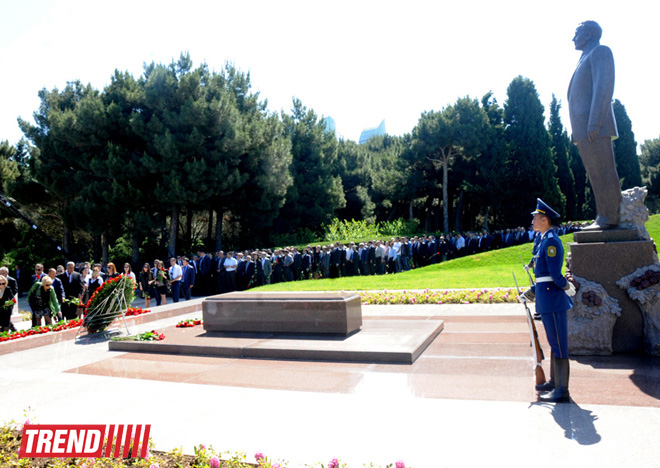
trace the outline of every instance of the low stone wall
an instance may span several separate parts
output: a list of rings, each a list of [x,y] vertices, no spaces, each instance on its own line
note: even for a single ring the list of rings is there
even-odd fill
[[[51,332],[0,343],[0,355],[8,354],[38,347],[45,346],[61,342],[75,339],[78,333],[79,328],[55,332]],[[151,312],[137,316],[126,317],[127,325],[138,325],[176,316],[202,311],[202,304],[204,298],[189,301],[179,302],[151,308]],[[124,327],[121,317],[118,321],[113,322],[110,327]]]

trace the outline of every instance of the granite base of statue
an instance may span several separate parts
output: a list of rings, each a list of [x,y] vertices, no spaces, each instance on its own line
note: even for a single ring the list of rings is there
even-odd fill
[[[610,230],[574,232],[574,242],[570,244],[570,271],[573,276],[583,279],[583,283],[577,293],[574,307],[569,313],[569,348],[573,349],[572,354],[595,355],[645,351],[654,355],[660,355],[660,300],[657,293],[653,297],[653,291],[642,296],[634,291],[655,287],[660,277],[656,278],[655,272],[660,270],[656,248],[645,227],[649,214],[644,202],[647,192],[646,188],[638,187],[622,192],[619,228]],[[612,321],[611,332],[611,345],[600,337],[596,339],[584,323],[591,323],[603,333]],[[608,304],[607,311],[602,308],[603,304]]]

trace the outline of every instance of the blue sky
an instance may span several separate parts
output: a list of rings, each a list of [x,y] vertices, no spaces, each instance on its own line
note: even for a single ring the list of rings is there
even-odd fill
[[[660,49],[659,6],[651,2],[567,1],[545,2],[513,1],[412,1],[402,2],[380,1],[191,1],[187,2],[46,0],[3,3],[0,7],[0,58],[3,68],[0,96],[0,139],[15,143],[21,136],[16,117],[30,119],[40,103],[36,93],[42,88],[62,88],[67,82],[78,79],[99,89],[107,85],[115,69],[126,70],[139,77],[144,62],[168,63],[187,50],[196,64],[203,62],[219,71],[227,60],[251,74],[253,86],[268,101],[270,111],[289,110],[294,96],[321,115],[333,116],[340,137],[357,140],[362,129],[376,126],[385,118],[388,133],[400,135],[411,131],[424,110],[438,110],[464,96],[480,97],[491,89],[500,104],[505,103],[507,86],[518,74],[534,80],[546,111],[553,92],[564,102],[567,86],[580,54],[570,42],[577,24],[589,18],[598,21],[604,29],[602,42],[613,49],[617,70],[615,95],[627,108],[638,143],[660,136],[659,99],[660,68],[656,56]],[[569,128],[565,104],[561,120]]]

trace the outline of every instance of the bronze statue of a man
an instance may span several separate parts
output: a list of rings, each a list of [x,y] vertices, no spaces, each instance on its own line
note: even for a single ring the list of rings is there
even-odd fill
[[[573,40],[576,50],[581,50],[582,54],[571,80],[568,91],[568,102],[573,141],[577,146],[591,184],[596,204],[597,216],[594,222],[588,229],[595,230],[616,228],[619,223],[619,211],[621,200],[621,188],[615,164],[612,140],[619,137],[612,107],[612,101],[615,79],[613,55],[609,47],[600,44],[602,28],[595,21],[587,21],[580,24],[576,30]]]

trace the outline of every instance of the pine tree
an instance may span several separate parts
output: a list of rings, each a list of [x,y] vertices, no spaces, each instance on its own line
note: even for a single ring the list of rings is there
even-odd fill
[[[660,212],[660,138],[645,140],[641,147],[642,151],[640,161],[643,171],[643,182],[648,190],[648,201],[654,212]]]
[[[619,137],[613,141],[617,172],[621,183],[621,189],[623,190],[642,185],[640,165],[637,154],[637,146],[632,129],[632,124],[624,106],[617,98],[613,104],[613,108],[618,130]]]
[[[506,185],[510,188],[505,199],[507,210],[505,219],[509,219],[507,225],[516,225],[525,226],[529,224],[530,208],[534,208],[538,196],[560,213],[564,211],[557,179],[557,169],[553,160],[550,137],[545,127],[543,114],[544,110],[532,80],[519,76],[512,81],[507,90],[507,100],[504,105],[505,122],[507,125],[505,133],[508,144],[506,167]]]
[[[300,100],[294,98],[291,116],[283,112],[282,119],[291,142],[292,163],[290,168],[293,181],[287,192],[286,201],[275,224],[276,232],[289,233],[302,229],[318,230],[323,223],[327,223],[335,216],[336,210],[343,208],[346,204],[338,164],[338,144],[334,133],[326,133],[324,124],[311,109],[307,109]]]
[[[574,177],[568,162],[568,154],[570,142],[569,138],[562,124],[559,114],[561,106],[554,95],[550,105],[550,111],[549,130],[554,158],[557,169],[557,173],[559,186],[562,196],[565,201],[565,212],[560,212],[560,214],[565,216],[568,220],[577,220],[577,208]]]

